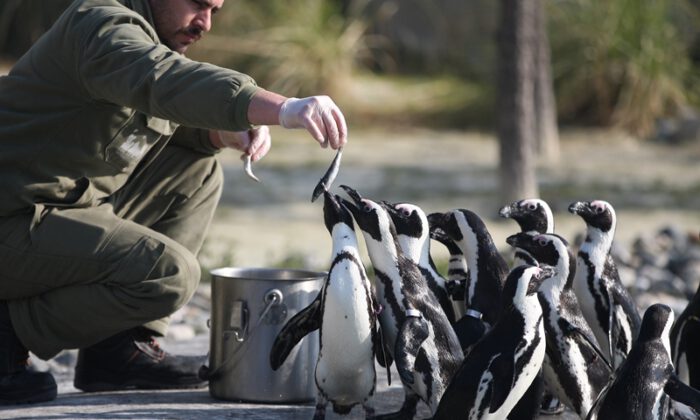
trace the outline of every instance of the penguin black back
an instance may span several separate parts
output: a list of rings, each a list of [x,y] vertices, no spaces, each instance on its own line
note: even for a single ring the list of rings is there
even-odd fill
[[[619,369],[615,379],[602,393],[588,417],[589,420],[604,419],[666,419],[669,407],[669,398],[690,406],[697,411],[700,407],[700,392],[682,383],[674,373],[670,357],[669,334],[674,317],[671,308],[662,304],[656,304],[649,307],[645,313],[638,337],[624,362]]]
[[[700,389],[700,360],[697,356],[700,352],[700,286],[695,294],[673,325],[670,336],[672,348],[673,363],[680,378],[694,388]]]

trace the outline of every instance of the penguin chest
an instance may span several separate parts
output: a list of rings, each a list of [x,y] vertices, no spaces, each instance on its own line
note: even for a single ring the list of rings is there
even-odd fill
[[[579,304],[582,314],[588,323],[598,342],[604,348],[608,348],[607,327],[609,314],[608,299],[607,297],[608,293],[599,275],[595,271],[595,267],[591,266],[584,260],[579,258],[577,266],[577,270],[573,288]]]
[[[335,275],[334,269],[330,274],[330,280],[325,291],[323,320],[321,328],[321,345],[316,370],[316,382],[320,389],[336,402],[362,401],[374,387],[375,378],[371,310],[368,290],[358,277]],[[338,273],[352,272],[352,267],[343,267]]]

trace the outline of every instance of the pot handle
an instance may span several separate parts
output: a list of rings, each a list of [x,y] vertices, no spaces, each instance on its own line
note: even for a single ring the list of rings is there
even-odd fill
[[[249,321],[248,310],[245,300],[237,300],[233,302],[229,323],[230,330],[233,331],[236,341],[241,342],[247,338]]]

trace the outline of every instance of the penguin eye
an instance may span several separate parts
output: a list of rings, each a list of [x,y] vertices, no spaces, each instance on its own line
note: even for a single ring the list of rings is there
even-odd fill
[[[372,211],[372,207],[370,205],[366,204],[367,205],[363,206],[363,210],[368,213]]]
[[[548,242],[546,238],[541,237],[536,239],[536,243],[540,246],[545,246],[547,243]]]
[[[531,211],[533,211],[537,209],[537,205],[534,203],[528,203],[527,205],[527,209]]]
[[[605,210],[606,209],[602,206],[599,206],[595,208],[595,212],[598,214],[600,214],[604,212]]]
[[[410,210],[404,209],[403,208],[402,213],[405,217],[409,217],[411,214]]]

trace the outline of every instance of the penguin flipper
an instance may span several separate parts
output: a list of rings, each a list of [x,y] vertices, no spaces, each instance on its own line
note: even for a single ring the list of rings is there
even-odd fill
[[[514,380],[514,355],[501,353],[490,363],[489,370],[492,374],[491,398],[489,412],[494,413],[501,407],[506,400],[512,389]]]
[[[393,362],[393,360],[386,347],[383,332],[381,325],[377,324],[377,328],[373,330],[372,336],[374,349],[376,356],[377,362],[383,367],[387,368],[391,366]]]
[[[610,361],[604,356],[598,345],[593,338],[579,328],[567,322],[566,330],[569,334],[573,333],[579,335],[584,341],[603,361],[612,372],[613,368]]]
[[[700,413],[700,391],[682,382],[678,376],[674,374],[671,374],[664,387],[664,392],[673,400],[689,406],[695,411]]]
[[[452,326],[459,340],[462,350],[466,352],[480,339],[486,334],[486,326],[482,320],[468,315],[465,315]]]
[[[303,337],[312,332],[320,328],[322,317],[322,290],[317,296],[311,304],[299,312],[284,325],[278,334],[272,346],[270,353],[270,365],[273,370],[277,370],[286,359],[290,352]]]
[[[410,385],[414,383],[414,379],[415,361],[422,344],[429,335],[429,329],[427,321],[422,317],[411,316],[406,318],[399,331],[395,345],[396,368],[403,383]]]

